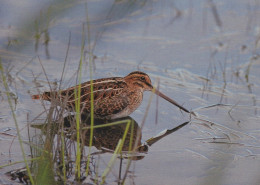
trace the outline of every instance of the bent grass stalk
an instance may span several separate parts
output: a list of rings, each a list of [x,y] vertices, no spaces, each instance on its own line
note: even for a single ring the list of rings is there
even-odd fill
[[[3,84],[5,88],[8,101],[10,109],[11,109],[12,114],[16,128],[19,142],[21,149],[25,165],[26,165],[26,168],[28,172],[28,175],[32,185],[34,185],[35,184],[33,180],[31,172],[29,167],[28,162],[25,155],[26,155],[24,149],[19,128],[16,117],[13,106],[12,104],[10,95],[8,85],[6,81],[6,78],[4,74],[4,69],[3,69],[1,57],[0,58],[0,66],[1,76],[3,83]]]
[[[0,166],[0,169],[5,167],[10,166],[17,164],[24,163],[24,159],[23,161],[18,161],[3,165]],[[26,162],[36,161],[42,159],[39,157],[35,157],[37,158],[31,158],[25,159],[28,161]]]
[[[110,160],[107,167],[104,171],[102,175],[102,180],[101,184],[104,184],[105,183],[105,179],[106,177],[109,173],[111,169],[115,162],[117,155],[121,153],[122,151],[122,150],[124,143],[126,137],[131,123],[131,120],[128,120],[127,123],[124,133],[123,138],[119,140],[116,148],[113,154],[113,155]]]
[[[112,157],[111,158],[107,167],[104,171],[102,175],[102,180],[101,184],[104,184],[105,182],[106,177],[109,173],[112,167],[115,162],[116,158],[117,155],[122,152],[122,149],[131,123],[131,132],[129,146],[128,154],[131,154],[133,149],[133,143],[134,129],[134,125],[132,120],[128,119],[125,120],[115,121],[115,122],[98,125],[92,126],[83,127],[82,130],[93,129],[108,127],[125,123],[127,124],[125,128],[124,134],[122,138],[123,139],[120,139],[116,148],[114,152]],[[90,156],[91,155],[87,156],[90,157]],[[131,160],[131,158],[128,159]],[[127,164],[130,165],[130,163]]]
[[[128,119],[125,119],[127,120],[114,121],[116,122],[102,124],[93,126],[92,128],[94,129],[99,128],[108,127],[124,123],[127,123],[132,120]],[[83,127],[82,130],[91,129],[91,126],[86,126],[88,127]]]

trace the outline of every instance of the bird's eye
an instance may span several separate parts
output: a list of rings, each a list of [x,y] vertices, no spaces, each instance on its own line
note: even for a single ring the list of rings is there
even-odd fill
[[[145,81],[145,77],[143,75],[140,79],[143,81]]]

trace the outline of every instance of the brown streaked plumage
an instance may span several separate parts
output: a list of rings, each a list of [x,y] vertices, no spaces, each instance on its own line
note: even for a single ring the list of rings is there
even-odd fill
[[[124,77],[119,77],[105,78],[94,80],[93,81],[94,111],[95,117],[99,118],[114,119],[128,116],[129,115],[138,108],[142,101],[144,91],[152,91],[153,87],[151,84],[151,80],[147,74],[139,71],[131,72],[131,73]],[[59,92],[45,92],[40,95],[33,95],[31,99],[41,99],[46,100],[50,102],[52,97],[65,101],[67,109],[68,107],[71,111],[75,109],[75,92],[78,88],[78,86],[75,86]],[[90,81],[81,84],[80,100],[82,112],[84,114],[90,114]],[[160,92],[154,88],[155,95],[156,94],[188,113],[192,113],[186,109],[173,100],[168,97]]]

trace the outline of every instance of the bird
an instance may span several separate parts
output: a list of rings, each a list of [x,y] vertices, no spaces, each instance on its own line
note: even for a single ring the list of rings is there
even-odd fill
[[[153,87],[151,81],[150,77],[145,73],[140,71],[135,71],[130,73],[124,77],[117,77],[103,78],[85,82],[79,85],[74,86],[64,90],[56,91],[48,91],[41,94],[32,95],[32,99],[40,99],[48,101],[52,101],[53,98],[58,99],[65,103],[65,108],[69,110],[75,111],[76,100],[80,102],[81,114],[90,115],[91,109],[91,83],[93,88],[92,92],[93,92],[94,117],[108,120],[120,118],[128,116],[132,113],[139,107],[142,102],[143,98],[143,91],[151,91],[179,108],[185,112],[193,114],[193,112],[191,112],[182,106],[172,99],[165,95],[161,92]],[[79,98],[75,96],[75,91],[80,90],[80,94]]]

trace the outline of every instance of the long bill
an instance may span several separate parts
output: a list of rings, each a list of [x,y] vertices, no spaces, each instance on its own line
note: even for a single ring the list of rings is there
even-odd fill
[[[178,103],[170,98],[159,91],[155,89],[154,93],[163,98],[169,102],[173,104],[182,110],[188,113],[192,113],[191,112],[182,106],[178,104]]]

